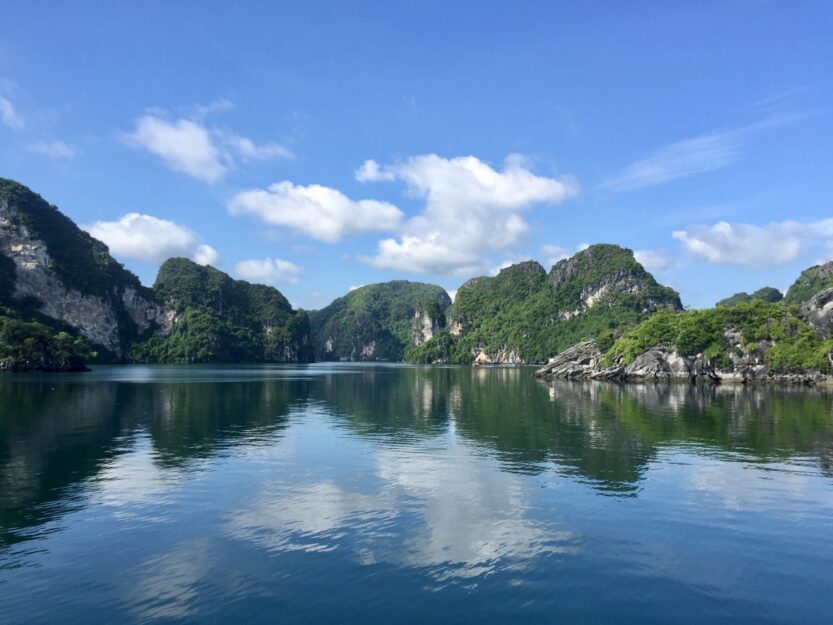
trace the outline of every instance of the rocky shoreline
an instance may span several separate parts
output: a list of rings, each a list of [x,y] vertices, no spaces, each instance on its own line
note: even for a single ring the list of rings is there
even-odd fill
[[[597,380],[639,383],[657,381],[718,384],[723,383],[747,384],[752,383],[763,383],[804,386],[833,386],[833,376],[817,371],[803,371],[786,373],[774,372],[766,364],[759,350],[738,355],[732,354],[729,366],[720,366],[715,359],[710,359],[701,354],[682,356],[670,348],[659,346],[647,350],[626,364],[621,359],[608,363],[604,362],[604,355],[595,340],[587,340],[567,349],[535,372],[536,377],[544,379]]]
[[[46,357],[37,359],[15,358],[8,358],[0,359],[0,372],[10,372],[14,373],[29,372],[86,372],[90,370],[81,359],[73,358],[54,358]]]

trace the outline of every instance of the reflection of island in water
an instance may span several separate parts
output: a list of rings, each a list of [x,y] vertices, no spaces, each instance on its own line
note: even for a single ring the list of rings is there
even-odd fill
[[[494,453],[503,461],[505,470],[536,473],[556,466],[589,481],[603,491],[633,491],[659,448],[672,445],[694,445],[701,454],[717,451],[735,452],[760,462],[783,460],[797,455],[815,457],[825,472],[833,477],[833,396],[829,392],[788,388],[754,388],[738,386],[701,386],[678,384],[626,385],[604,382],[538,381],[525,368],[401,368],[394,373],[371,371],[354,376],[328,375],[323,383],[311,386],[357,432],[394,441],[440,433],[452,420],[458,433]]]
[[[162,381],[132,384],[114,382],[0,379],[0,545],[27,539],[33,529],[79,506],[76,495],[84,484],[114,470],[119,457],[133,449],[139,438],[151,446],[153,470],[160,472],[188,471],[197,462],[239,445],[271,445],[292,422],[293,416],[320,406],[331,425],[376,445],[387,476],[419,493],[448,469],[441,467],[398,466],[384,448],[416,445],[453,430],[467,444],[466,452],[490,455],[506,475],[552,471],[586,482],[602,494],[636,494],[652,460],[663,447],[683,446],[697,455],[732,453],[763,464],[798,457],[818,464],[826,476],[833,476],[833,396],[825,392],[788,389],[669,385],[644,386],[586,382],[539,382],[525,369],[370,367],[311,369],[305,375],[282,379],[198,383]],[[320,498],[332,497],[332,484],[318,485]],[[281,513],[291,517],[291,506]]]

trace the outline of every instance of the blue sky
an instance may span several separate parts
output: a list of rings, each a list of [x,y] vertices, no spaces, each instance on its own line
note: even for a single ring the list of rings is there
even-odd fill
[[[246,10],[221,2],[30,2],[8,5],[0,22],[0,175],[24,182],[107,243],[116,256],[150,285],[163,257],[183,254],[247,279],[274,284],[298,306],[317,308],[357,285],[399,278],[435,282],[453,291],[465,280],[527,257],[545,264],[590,243],[613,242],[632,248],[659,280],[680,290],[685,304],[700,308],[739,290],[788,286],[804,267],[833,257],[833,117],[833,5],[826,2],[463,2],[247,3]]]

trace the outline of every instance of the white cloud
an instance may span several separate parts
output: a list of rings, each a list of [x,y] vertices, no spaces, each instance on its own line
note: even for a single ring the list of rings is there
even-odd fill
[[[746,224],[734,224],[722,221],[711,226],[697,225],[684,230],[673,231],[673,237],[681,242],[689,253],[702,260],[715,264],[743,266],[753,268],[763,268],[783,265],[797,260],[809,245],[820,236],[831,235],[829,225],[833,220],[828,220],[809,224],[803,224],[793,221],[775,222],[761,226]]]
[[[199,242],[197,235],[187,228],[170,221],[144,214],[129,213],[116,221],[98,221],[81,227],[89,233],[106,244],[115,256],[145,261],[159,261],[175,256],[186,256],[201,264],[215,264],[220,256],[213,248]]]
[[[56,141],[40,141],[30,144],[27,149],[32,152],[53,158],[64,159],[71,159],[77,156],[76,149],[64,142],[55,140]]]
[[[542,245],[540,249],[542,253],[546,255],[545,263],[549,266],[553,266],[562,260],[568,259],[576,253],[583,251],[590,247],[590,243],[582,242],[577,245],[572,252],[569,248],[567,248],[553,244]]]
[[[276,143],[269,143],[261,145],[257,145],[250,139],[234,133],[222,133],[222,139],[242,160],[262,160],[277,157],[289,159],[294,157],[292,153],[283,145]]]
[[[348,293],[363,287],[365,285],[351,285],[348,289]]]
[[[451,290],[447,291],[448,294],[451,299],[452,303],[453,302],[455,301],[458,290],[456,288],[455,290]]]
[[[395,173],[388,171],[383,171],[379,164],[374,160],[366,160],[355,172],[355,176],[358,181],[363,182],[390,181],[395,179]]]
[[[568,250],[558,245],[543,245],[540,250],[547,256],[546,263],[549,266],[554,265],[560,261],[570,257]]]
[[[235,267],[236,274],[247,280],[268,283],[282,283],[297,284],[300,282],[301,267],[289,261],[278,259],[267,258],[260,260],[247,260],[237,263]]]
[[[629,165],[618,174],[604,183],[605,187],[614,191],[627,191],[657,185],[677,179],[722,168],[737,161],[740,156],[741,146],[735,132],[709,134],[677,142],[658,150],[646,158]]]
[[[11,101],[4,97],[0,96],[0,120],[5,125],[14,130],[23,130],[25,126],[25,123],[23,118],[16,110]]]
[[[277,143],[257,144],[252,140],[237,133],[208,126],[202,120],[208,114],[227,109],[232,103],[222,100],[198,109],[193,117],[170,119],[164,111],[148,113],[136,119],[134,131],[123,136],[123,140],[132,147],[145,150],[161,158],[171,170],[183,173],[207,183],[219,182],[239,161],[261,160],[276,157],[292,158],[291,151]]]
[[[528,226],[520,214],[538,202],[558,203],[578,193],[578,184],[570,176],[559,179],[539,176],[532,173],[523,159],[515,154],[507,158],[502,171],[497,171],[487,164],[472,156],[448,159],[430,154],[413,157],[401,163],[383,167],[372,161],[367,161],[355,173],[360,181],[399,180],[404,182],[410,195],[425,199],[424,212],[405,222],[403,235],[398,239],[388,238],[379,242],[376,256],[362,259],[372,265],[406,272],[461,276],[487,270],[489,266],[484,258],[486,254],[507,249],[519,242],[528,233]]]
[[[654,250],[637,250],[633,252],[635,258],[647,271],[662,271],[670,268],[673,264],[672,259],[662,252]]]
[[[228,168],[223,161],[222,155],[215,145],[207,128],[190,119],[169,120],[152,115],[145,115],[136,120],[135,130],[124,138],[130,146],[143,149],[160,157],[170,169],[183,173],[208,183],[218,182],[226,173]]]
[[[742,157],[744,148],[750,139],[759,132],[803,119],[804,115],[781,115],[771,117],[762,121],[733,129],[713,132],[672,143],[655,151],[646,157],[629,165],[616,175],[604,181],[603,186],[615,192],[632,190],[659,185],[671,181],[724,168],[738,161]]]
[[[325,242],[335,242],[345,235],[366,232],[395,230],[400,224],[404,214],[396,207],[389,203],[372,200],[353,201],[336,189],[318,185],[303,186],[284,181],[272,185],[267,189],[255,189],[238,193],[227,203],[231,214],[253,214],[268,224],[285,227]]]
[[[219,253],[212,247],[206,244],[202,244],[197,246],[192,255],[192,259],[198,264],[203,265],[216,265],[219,259]]]

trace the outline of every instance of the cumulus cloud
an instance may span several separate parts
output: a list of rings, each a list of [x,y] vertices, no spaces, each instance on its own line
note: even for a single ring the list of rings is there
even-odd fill
[[[283,283],[296,284],[300,282],[301,267],[292,262],[280,259],[265,258],[261,259],[244,260],[236,264],[235,268],[236,274],[243,278],[251,281],[267,283]]]
[[[106,244],[114,255],[118,257],[154,262],[177,256],[186,256],[201,264],[215,264],[219,258],[218,253],[211,246],[200,243],[197,235],[187,228],[170,221],[144,214],[129,213],[116,221],[98,221],[81,227],[89,233]]]
[[[647,271],[662,271],[670,268],[673,263],[671,258],[661,251],[651,250],[637,250],[633,253],[635,258]]]
[[[374,231],[389,231],[398,228],[404,215],[395,205],[374,200],[352,200],[338,190],[320,185],[295,185],[287,180],[272,185],[267,189],[255,189],[242,192],[234,196],[228,203],[228,209],[233,214],[252,214],[269,224],[288,228],[324,242],[334,242],[346,235]]]
[[[395,179],[395,174],[390,171],[383,171],[380,165],[374,160],[366,160],[355,172],[355,176],[358,181],[363,182],[389,181]]]
[[[810,223],[791,221],[773,222],[765,225],[719,222],[713,225],[696,225],[684,230],[673,231],[673,237],[682,243],[685,249],[695,257],[714,264],[743,266],[751,268],[763,268],[779,266],[795,261],[813,245],[829,242],[833,236],[833,218]]]
[[[39,141],[31,144],[26,148],[31,152],[52,158],[63,159],[71,159],[77,156],[76,149],[64,142],[55,140],[56,141]]]
[[[192,258],[197,264],[204,265],[216,265],[219,259],[219,253],[212,247],[206,244],[202,244],[197,246],[192,254]]]
[[[558,203],[578,193],[578,185],[569,175],[559,179],[534,175],[523,159],[516,155],[508,157],[501,172],[472,156],[447,159],[433,154],[413,157],[403,162],[383,167],[374,161],[366,161],[356,172],[357,179],[364,182],[399,180],[404,183],[409,194],[425,200],[423,212],[407,221],[401,237],[384,239],[378,243],[377,255],[362,260],[372,265],[408,272],[441,275],[465,275],[489,269],[483,255],[509,248],[519,242],[528,232],[528,225],[520,215],[536,203]]]
[[[207,128],[192,120],[187,119],[169,120],[152,115],[145,115],[136,120],[134,131],[124,137],[128,145],[145,150],[161,158],[169,168],[209,183],[217,182],[225,175],[228,169],[219,150],[214,143]]]
[[[135,120],[133,132],[123,135],[123,139],[129,146],[149,152],[160,158],[170,170],[186,174],[207,183],[219,182],[239,161],[259,160],[277,157],[291,158],[292,154],[288,149],[277,143],[256,144],[253,140],[233,132],[205,125],[203,116],[224,108],[210,105],[201,109],[192,117],[171,118],[164,112],[150,112]]]
[[[16,110],[12,102],[4,97],[0,96],[0,121],[8,127],[14,130],[23,130],[25,125],[24,119]]]

